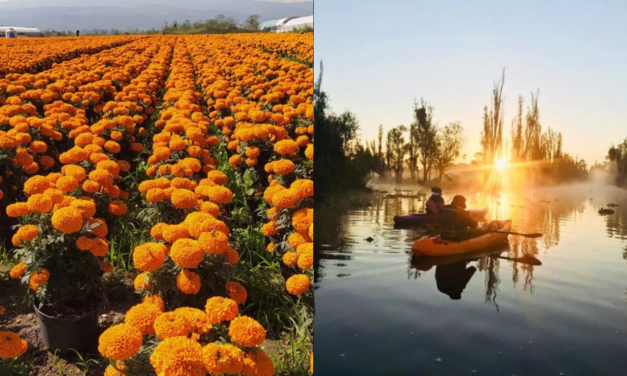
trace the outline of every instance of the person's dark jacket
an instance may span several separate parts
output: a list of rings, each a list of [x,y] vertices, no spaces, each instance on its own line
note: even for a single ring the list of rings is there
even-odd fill
[[[452,205],[446,205],[440,209],[440,233],[443,240],[460,241],[465,239],[469,230],[477,228],[478,224],[467,211]]]
[[[436,194],[432,194],[426,203],[426,213],[429,214],[439,214],[440,209],[445,205],[445,202],[442,196]]]

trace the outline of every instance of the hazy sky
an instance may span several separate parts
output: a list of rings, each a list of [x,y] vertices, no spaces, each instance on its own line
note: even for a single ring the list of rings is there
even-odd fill
[[[413,100],[423,97],[435,107],[434,118],[441,125],[458,120],[465,129],[467,162],[480,148],[483,107],[489,104],[493,83],[506,68],[504,136],[509,140],[512,120],[516,114],[517,98],[520,93],[528,104],[530,93],[540,89],[539,104],[543,129],[550,127],[563,133],[565,151],[591,162],[602,161],[610,144],[627,138],[627,1],[495,1],[425,1],[403,0],[373,1],[343,0],[315,0],[315,52],[316,70],[321,59],[324,64],[323,89],[330,95],[332,109],[338,113],[349,108],[360,120],[362,139],[376,139],[378,125],[383,124],[385,130],[401,124],[411,124]]]

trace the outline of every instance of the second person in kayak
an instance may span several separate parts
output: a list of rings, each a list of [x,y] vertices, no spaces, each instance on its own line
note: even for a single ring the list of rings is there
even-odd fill
[[[443,240],[453,241],[458,242],[476,237],[485,234],[485,230],[478,227],[478,223],[470,214],[466,209],[466,200],[464,196],[458,195],[453,198],[451,204],[442,207],[439,212],[440,214],[440,233]]]
[[[431,188],[432,194],[426,203],[426,214],[432,214],[436,215],[440,213],[440,209],[445,206],[445,202],[442,196],[442,189],[436,186]]]

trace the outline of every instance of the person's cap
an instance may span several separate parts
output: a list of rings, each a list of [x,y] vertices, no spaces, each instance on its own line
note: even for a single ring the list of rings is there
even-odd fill
[[[460,195],[456,195],[453,199],[452,201],[452,205],[457,206],[464,208],[466,208],[466,201],[465,197]]]
[[[442,193],[442,189],[441,188],[437,186],[433,186],[431,189],[431,190],[433,193],[437,193],[441,194]]]

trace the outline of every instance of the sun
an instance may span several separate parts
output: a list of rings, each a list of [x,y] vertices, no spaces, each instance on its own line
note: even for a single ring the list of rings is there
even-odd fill
[[[500,160],[496,161],[496,168],[501,171],[505,170],[507,166],[507,162],[504,160]]]

